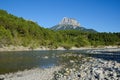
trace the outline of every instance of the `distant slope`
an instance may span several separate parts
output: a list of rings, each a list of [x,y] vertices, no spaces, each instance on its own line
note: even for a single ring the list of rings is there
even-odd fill
[[[75,29],[72,25],[58,25],[60,24],[56,25],[50,28],[50,29],[55,30],[79,30],[85,32],[98,32],[96,30],[92,29],[85,29],[87,28],[77,26]]]

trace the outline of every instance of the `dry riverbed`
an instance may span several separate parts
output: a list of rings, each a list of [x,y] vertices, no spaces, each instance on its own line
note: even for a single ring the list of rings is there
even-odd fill
[[[15,73],[11,73],[2,75],[0,75],[0,80],[52,80],[54,76],[54,72],[59,70],[62,68],[60,67],[56,67],[58,66],[55,67],[44,69],[37,68],[29,70],[19,71]]]

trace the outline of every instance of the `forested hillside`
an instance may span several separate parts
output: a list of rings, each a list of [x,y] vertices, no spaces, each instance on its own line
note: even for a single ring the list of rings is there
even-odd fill
[[[23,19],[22,17],[17,17],[3,10],[0,10],[0,44],[1,48],[3,46],[15,45],[13,46],[27,46],[31,48],[37,48],[35,47],[45,46],[51,48],[56,48],[60,46],[64,47],[68,49],[72,47],[73,46],[77,47],[92,46],[96,47],[97,46],[115,45],[120,45],[120,32],[116,33],[95,33],[85,32],[73,30],[67,30],[55,31],[43,28],[36,23],[32,21]]]

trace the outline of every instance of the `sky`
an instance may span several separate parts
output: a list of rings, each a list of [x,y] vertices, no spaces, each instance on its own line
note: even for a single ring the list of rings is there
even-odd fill
[[[75,18],[83,27],[87,28],[91,28],[96,30],[100,32],[120,32],[120,0],[0,0],[0,9],[6,10],[7,12],[19,17],[23,17],[24,19],[31,20],[38,23],[41,26],[47,28],[49,28],[57,24],[61,21],[63,17]]]

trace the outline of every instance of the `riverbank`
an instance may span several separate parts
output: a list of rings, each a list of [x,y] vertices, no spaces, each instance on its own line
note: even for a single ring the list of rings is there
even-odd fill
[[[6,47],[4,46],[0,48],[0,51],[25,51],[38,50],[66,50],[62,47],[60,47],[56,49],[51,49],[47,47],[42,46],[37,48],[33,48],[35,49],[29,47],[19,46],[11,46],[13,45]]]
[[[55,49],[53,49],[43,46],[37,47],[39,48],[34,48],[34,49],[29,47],[19,46],[14,46],[10,45],[12,46],[4,47],[6,46],[0,47],[0,51],[25,51],[38,50],[66,50],[68,49],[66,49],[63,47],[59,47]],[[80,50],[91,49],[99,49],[101,50],[106,49],[104,50],[113,49],[111,51],[115,50],[116,49],[120,51],[120,46],[104,46],[100,47],[79,47],[81,48],[73,47],[68,50]]]
[[[78,53],[67,52],[69,53],[65,53],[57,55],[57,57],[61,58],[60,65],[61,63],[61,66],[57,66],[49,68],[43,69],[37,68],[29,70],[19,71],[18,72],[1,75],[0,76],[0,80],[120,80],[120,63],[116,61],[110,60],[106,60],[99,58],[91,57],[87,55],[83,55]]]
[[[42,69],[38,68],[33,69],[29,70],[19,71],[15,73],[11,73],[2,75],[0,75],[0,80],[52,80],[54,76],[54,72],[60,70],[61,69],[60,65],[59,67],[57,66],[55,67]]]
[[[63,68],[59,71],[54,74],[55,75],[54,80],[120,80],[120,63],[119,63],[115,61],[110,60],[108,61],[109,60],[104,60],[99,58],[87,57],[84,58],[82,56],[77,54],[78,55],[74,54],[76,55],[72,54],[73,55],[70,54],[66,55],[65,55],[62,57],[69,58],[68,61],[69,62],[66,67]],[[74,55],[74,58],[71,58],[71,56],[73,57]],[[81,59],[82,57],[82,60],[79,59]]]

